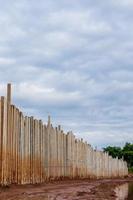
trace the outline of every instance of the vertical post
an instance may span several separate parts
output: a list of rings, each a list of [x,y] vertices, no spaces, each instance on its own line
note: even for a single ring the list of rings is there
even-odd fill
[[[0,100],[0,184],[2,184],[2,136],[3,138],[2,133],[2,129],[1,131],[2,123],[2,115],[1,117],[2,112],[1,99]]]
[[[6,101],[7,105],[7,148],[8,152],[7,157],[7,164],[8,162],[7,167],[8,165],[7,170],[8,178],[8,182],[11,183],[11,164],[10,166],[11,158],[11,105],[10,107],[11,101],[11,85],[12,84],[8,83],[7,88],[7,103]]]
[[[11,103],[11,84],[9,82],[7,85],[7,101],[10,105]]]
[[[2,175],[1,173],[1,184],[4,185],[8,185],[8,180],[7,171],[8,167],[7,158],[8,153],[7,150],[7,103],[5,97],[1,97],[1,144],[2,149],[1,162],[2,162],[1,171]]]

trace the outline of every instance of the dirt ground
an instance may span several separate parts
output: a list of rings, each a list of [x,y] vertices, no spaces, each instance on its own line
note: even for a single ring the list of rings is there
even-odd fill
[[[116,194],[114,190],[115,190],[116,186],[122,185],[123,184],[127,182],[133,182],[133,178],[127,178],[125,179],[119,179],[111,180],[113,179],[103,180],[84,180],[58,181],[51,183],[44,184],[38,185],[31,185],[19,186],[13,185],[9,187],[0,188],[0,200],[112,200],[116,199]]]

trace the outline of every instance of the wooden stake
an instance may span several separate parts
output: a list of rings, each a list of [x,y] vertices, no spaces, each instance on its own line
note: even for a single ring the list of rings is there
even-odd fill
[[[10,105],[11,103],[11,85],[12,84],[8,83],[7,88],[7,101]]]

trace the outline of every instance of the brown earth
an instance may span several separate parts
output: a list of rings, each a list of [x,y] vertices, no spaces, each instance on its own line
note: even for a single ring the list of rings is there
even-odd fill
[[[116,186],[118,186],[128,182],[133,182],[133,177],[128,177],[130,178],[120,179],[115,179],[95,180],[73,180],[59,181],[55,181],[50,183],[37,185],[24,185],[26,186],[11,185],[10,187],[6,187],[0,188],[0,200],[112,200],[116,199],[116,195],[114,189],[115,191]]]

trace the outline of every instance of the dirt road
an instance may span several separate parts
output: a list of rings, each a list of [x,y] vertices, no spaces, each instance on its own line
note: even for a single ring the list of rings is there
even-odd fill
[[[81,180],[63,181],[50,183],[39,185],[34,185],[17,186],[13,185],[9,187],[1,188],[0,189],[0,200],[88,200],[112,200],[116,199],[116,195],[114,190],[116,186],[122,185],[122,184],[126,182],[133,181],[133,179],[129,179],[101,180]]]

